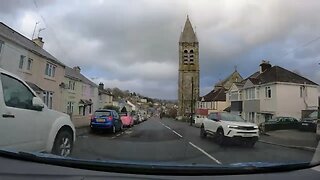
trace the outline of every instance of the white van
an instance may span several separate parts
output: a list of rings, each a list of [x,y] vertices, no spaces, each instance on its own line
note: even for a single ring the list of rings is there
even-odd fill
[[[0,145],[0,149],[19,151],[40,152],[45,152],[63,156],[67,156],[71,153],[75,139],[75,128],[68,115],[49,109],[30,87],[25,82],[15,75],[8,72],[0,68]]]

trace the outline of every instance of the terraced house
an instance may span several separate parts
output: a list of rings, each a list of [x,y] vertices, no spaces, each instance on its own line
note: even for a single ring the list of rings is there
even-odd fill
[[[45,103],[49,108],[54,109],[59,111],[63,111],[62,90],[62,83],[64,79],[65,69],[65,65],[45,50],[43,48],[44,43],[41,37],[31,40],[4,24],[5,23],[0,22],[0,67],[6,70],[19,76],[23,79],[37,92],[38,96],[42,98]]]
[[[94,112],[98,107],[98,86],[82,74],[81,73],[81,68],[77,66],[72,68],[66,66],[63,87],[63,97],[64,107],[63,112],[64,112],[70,115],[74,118],[80,118],[84,116],[86,117]]]

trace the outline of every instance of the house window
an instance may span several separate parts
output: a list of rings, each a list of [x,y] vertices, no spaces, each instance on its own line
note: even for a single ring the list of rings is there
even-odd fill
[[[74,108],[74,102],[70,102],[70,100],[67,104],[67,113],[69,114],[73,114]]]
[[[25,56],[21,55],[20,57],[19,66],[20,69],[23,69],[23,67]]]
[[[255,88],[249,88],[251,89],[247,89],[246,92],[246,99],[248,100],[255,99]]]
[[[300,86],[300,97],[307,97],[307,88],[304,86]]]
[[[27,70],[31,70],[33,60],[30,58],[28,60],[27,66]]]
[[[259,88],[256,88],[256,97],[258,100],[260,95],[259,92]]]
[[[55,75],[56,66],[52,64],[48,63],[46,64],[45,75],[52,77],[56,76]]]
[[[265,87],[265,94],[266,98],[271,98],[271,87]]]
[[[53,92],[48,91],[44,91],[43,94],[43,101],[48,107],[48,108],[52,109],[53,94]]]
[[[237,101],[238,99],[238,92],[236,91],[232,91],[230,94],[230,101]]]
[[[69,89],[71,90],[75,90],[75,82],[73,81],[69,81]]]

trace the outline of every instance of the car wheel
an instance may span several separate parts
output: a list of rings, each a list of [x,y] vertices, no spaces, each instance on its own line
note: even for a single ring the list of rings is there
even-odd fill
[[[55,139],[52,151],[53,154],[65,157],[69,156],[71,154],[73,146],[73,136],[71,132],[66,130],[62,130],[64,131],[59,132]]]
[[[216,133],[216,140],[219,145],[224,145],[225,142],[225,138],[224,133],[222,129],[218,129]]]
[[[114,124],[112,127],[112,133],[115,134],[116,132],[116,126]]]
[[[202,138],[206,138],[207,134],[205,131],[203,124],[200,129],[200,137]]]

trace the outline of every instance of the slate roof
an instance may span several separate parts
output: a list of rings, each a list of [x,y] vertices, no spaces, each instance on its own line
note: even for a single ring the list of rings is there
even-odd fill
[[[27,50],[39,56],[47,59],[52,62],[60,65],[64,67],[65,65],[49,53],[45,50],[39,46],[31,40],[19,33],[3,23],[4,22],[0,22],[0,36],[1,36],[11,41],[12,41],[21,46]]]
[[[67,66],[65,68],[65,76],[72,79],[81,81],[86,84],[88,84],[94,87],[98,87],[98,85],[93,82],[79,72],[78,72],[72,68],[71,68]]]
[[[99,95],[102,94],[106,94],[112,96],[114,95],[110,92],[104,89],[98,89]]]
[[[183,31],[180,36],[179,42],[198,42],[197,36],[196,35],[194,31],[188,16],[187,15],[187,19],[185,23]]]
[[[228,77],[221,81],[218,82],[218,84],[217,82],[215,86],[223,86],[236,74],[238,74],[242,79],[242,76],[240,75],[241,74],[236,71],[233,72],[233,73],[228,76]]]
[[[252,83],[256,85],[258,84],[262,84],[274,82],[285,82],[292,83],[303,84],[305,83],[311,85],[318,85],[318,84],[308,79],[290,71],[281,67],[277,66],[273,66],[257,76],[252,78],[249,78]]]
[[[204,96],[199,98],[201,102],[202,98],[205,100],[203,102],[221,101],[226,101],[226,97],[225,92],[226,90],[223,88],[219,88],[215,89],[211,91],[207,94]]]

